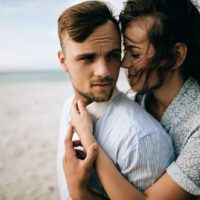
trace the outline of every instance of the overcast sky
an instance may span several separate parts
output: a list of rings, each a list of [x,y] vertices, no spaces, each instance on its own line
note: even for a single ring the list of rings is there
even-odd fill
[[[16,0],[0,0],[0,70],[13,70],[52,69],[57,69],[59,65],[57,58],[57,52],[60,48],[57,34],[57,19],[61,12],[66,8],[70,6],[79,2],[83,2],[83,0]],[[120,9],[122,8],[122,4],[123,0],[107,0],[110,4],[113,9],[115,14],[118,14]]]
[[[49,69],[57,69],[60,67],[57,58],[57,52],[60,48],[57,34],[57,19],[63,10],[72,5],[83,1],[85,0],[0,0],[0,71],[9,70],[23,70],[42,69],[40,70]],[[109,2],[111,7],[116,15],[118,14],[122,7],[125,0],[104,0]],[[200,0],[193,0],[199,2]]]

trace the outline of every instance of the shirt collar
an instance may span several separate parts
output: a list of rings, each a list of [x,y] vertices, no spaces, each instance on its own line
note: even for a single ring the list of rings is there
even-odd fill
[[[115,88],[111,97],[108,101],[104,102],[93,102],[86,107],[87,110],[90,114],[93,120],[96,120],[100,118],[105,112],[112,102],[114,98],[118,96],[120,92],[119,91],[117,88]]]

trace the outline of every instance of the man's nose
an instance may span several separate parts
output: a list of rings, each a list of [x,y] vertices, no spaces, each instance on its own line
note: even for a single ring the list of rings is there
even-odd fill
[[[95,65],[94,75],[97,76],[109,76],[110,74],[110,69],[109,65],[107,61],[103,59],[100,59]]]

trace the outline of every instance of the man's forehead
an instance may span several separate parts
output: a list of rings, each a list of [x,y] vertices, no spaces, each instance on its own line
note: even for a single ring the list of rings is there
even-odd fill
[[[102,35],[102,34],[93,35],[90,37],[89,37],[85,40],[81,42],[78,42],[74,40],[68,35],[66,34],[63,38],[63,42],[69,45],[73,44],[78,46],[78,45],[82,46],[80,45],[87,45],[87,44],[92,46],[99,45],[105,45],[105,44],[117,46],[119,43],[120,45],[120,38],[118,37],[113,37],[112,34],[106,34]]]
[[[64,42],[64,49],[71,54],[74,53],[74,54],[97,53],[106,53],[116,49],[120,50],[121,48],[121,42],[118,40],[105,36],[100,37],[88,38],[89,39],[82,42],[76,42],[70,38],[68,36]]]
[[[97,33],[90,36],[92,37],[87,37],[89,38],[85,41],[92,44],[102,44],[109,43],[114,45],[115,44],[119,43],[120,39],[119,37],[113,37],[113,35],[114,34],[110,33],[104,32],[106,33]]]
[[[116,42],[120,40],[120,35],[118,30],[116,26],[113,22],[109,21],[108,22],[96,28],[94,32],[87,38],[87,40],[93,42],[94,40],[99,41],[109,40],[114,41]]]
[[[66,46],[71,46],[71,45],[79,47],[77,46],[94,46],[94,48],[97,44],[99,46],[103,45],[110,46],[115,46],[117,47],[122,42],[117,38],[110,37],[105,35],[106,36],[95,37],[97,36],[89,38],[84,41],[80,42],[77,42],[73,40],[69,37],[64,38],[63,41],[65,45],[66,43]]]
[[[85,45],[77,47],[77,46],[74,48],[73,49],[68,46],[67,48],[67,52],[71,54],[72,55],[76,56],[81,55],[88,54],[105,55],[109,53],[114,51],[118,51],[121,52],[121,46],[113,45],[106,46],[102,45],[98,45],[92,44],[94,45]]]

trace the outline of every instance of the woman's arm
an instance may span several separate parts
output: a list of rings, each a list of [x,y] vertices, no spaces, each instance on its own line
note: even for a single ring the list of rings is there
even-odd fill
[[[131,199],[138,200],[187,200],[192,199],[192,195],[191,195],[185,191],[170,178],[166,172],[155,184],[145,191],[143,192],[140,191],[127,181],[120,173],[117,169],[112,161],[103,150],[100,146],[98,149],[98,154],[95,165],[97,173],[102,184],[107,193],[110,198],[116,200],[120,199],[127,200]],[[88,119],[88,115],[83,105],[79,101],[77,106],[72,109],[73,115],[72,119],[72,123],[76,128],[76,130],[80,137],[83,145],[86,149],[86,152],[90,146],[95,140],[92,135],[91,126]],[[80,124],[84,123],[84,125]]]
[[[143,192],[140,191],[127,181],[120,173],[117,169],[114,164],[100,146],[98,149],[98,155],[95,163],[96,171],[100,180],[110,199],[117,200],[122,200],[120,199],[127,200],[186,200],[193,199],[191,195],[185,191],[179,186],[169,177],[167,173],[164,174],[155,184],[145,191]]]
[[[140,191],[127,181],[119,172],[111,160],[103,150],[101,147],[99,147],[98,154],[95,165],[96,166],[96,170],[99,178],[110,199],[117,200],[122,200],[120,199],[127,200],[188,200],[193,199],[193,196],[188,193],[185,191],[171,179],[167,173],[164,174],[155,184],[145,191],[143,192]]]

